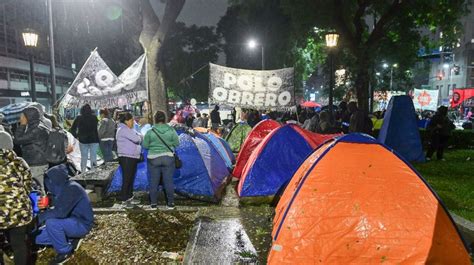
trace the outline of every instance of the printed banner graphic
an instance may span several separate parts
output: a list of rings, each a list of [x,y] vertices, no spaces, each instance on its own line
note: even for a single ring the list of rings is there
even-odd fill
[[[294,68],[289,68],[274,70],[247,70],[225,67],[213,64],[210,64],[210,88],[209,95],[213,103],[230,106],[235,106],[244,108],[261,109],[285,109],[295,106],[294,91]]]
[[[415,109],[436,111],[438,106],[438,100],[439,90],[414,89],[413,101]]]
[[[461,89],[454,89],[451,101],[451,107],[456,107],[462,104],[466,107],[472,107],[474,104],[473,105],[474,97],[474,88],[465,88]]]
[[[88,103],[94,109],[120,107],[130,104],[144,101],[148,99],[147,86],[146,63],[145,55],[140,56],[137,60],[118,77],[110,69],[100,56],[97,51],[93,51],[78,74],[62,100],[61,105],[66,108],[79,108]]]

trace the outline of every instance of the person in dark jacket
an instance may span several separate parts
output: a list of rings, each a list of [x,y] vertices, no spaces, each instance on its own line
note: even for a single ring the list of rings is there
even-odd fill
[[[115,136],[116,125],[115,121],[110,118],[109,113],[107,109],[101,109],[100,112],[101,120],[99,123],[98,131],[98,135],[100,140],[100,148],[104,158],[104,162],[111,162],[113,159],[113,153],[112,153]]]
[[[70,131],[74,137],[78,139],[80,143],[81,161],[81,171],[85,172],[87,168],[87,162],[90,154],[91,169],[97,165],[97,150],[99,145],[98,126],[98,119],[93,113],[90,105],[86,104],[81,109],[80,114],[74,121],[70,129]]]
[[[356,102],[350,102],[348,105],[348,110],[351,115],[350,118],[349,129],[349,133],[360,133],[371,134],[373,126],[373,124],[371,120],[368,116],[364,111],[358,109]]]
[[[455,126],[447,116],[447,107],[443,106],[439,106],[438,110],[431,120],[429,124],[427,129],[431,136],[431,142],[426,156],[427,160],[431,160],[431,158],[436,150],[438,160],[443,160],[444,149],[446,148],[449,138],[453,129],[455,129]]]
[[[14,144],[21,147],[22,157],[30,167],[33,179],[34,179],[38,182],[42,189],[44,187],[43,182],[43,175],[48,167],[45,151],[47,148],[49,131],[40,120],[40,114],[37,108],[33,107],[29,107],[24,109],[20,117],[20,125],[16,130],[14,140]]]
[[[219,111],[219,107],[220,106],[216,105],[213,111],[212,110],[210,116],[211,120],[212,130],[217,131],[218,128],[221,123],[221,120]]]
[[[36,244],[41,245],[52,245],[57,254],[51,262],[56,264],[64,262],[71,257],[73,253],[79,246],[81,239],[87,235],[93,227],[94,219],[93,211],[89,200],[86,191],[77,183],[68,179],[68,171],[66,165],[62,164],[48,170],[45,179],[45,187],[52,196],[52,204],[55,206],[39,214],[38,221],[40,225],[45,224],[36,238]]]

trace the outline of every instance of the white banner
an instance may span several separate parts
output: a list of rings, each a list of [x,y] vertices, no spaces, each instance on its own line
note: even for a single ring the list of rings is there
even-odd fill
[[[210,87],[209,96],[213,103],[244,108],[259,109],[286,109],[295,106],[293,78],[294,80],[294,68],[289,68],[274,70],[247,70],[225,67],[213,64],[210,64]]]
[[[415,89],[414,92],[413,97],[413,101],[415,109],[424,110],[429,110],[436,111],[438,106],[438,100],[439,90],[438,90],[437,90]]]
[[[97,51],[93,51],[85,63],[60,103],[65,108],[79,108],[88,103],[94,109],[120,107],[130,104],[148,100],[146,66],[146,59],[145,55],[140,56],[137,60],[118,77],[110,69],[100,56]]]

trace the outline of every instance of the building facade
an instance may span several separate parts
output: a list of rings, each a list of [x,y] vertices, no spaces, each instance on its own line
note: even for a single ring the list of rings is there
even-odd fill
[[[463,31],[463,35],[460,39],[457,47],[451,50],[447,50],[442,47],[432,56],[431,62],[431,66],[428,85],[433,89],[439,89],[439,105],[448,105],[453,89],[460,88],[470,88],[474,87],[474,4],[470,6],[471,12],[461,20]],[[442,38],[442,32],[437,32],[436,38]]]
[[[49,48],[48,43],[48,19],[45,1],[21,1],[6,1],[0,4],[0,107],[13,103],[17,103],[25,101],[31,101],[31,87],[29,57],[29,50],[24,46],[22,36],[22,30],[27,27],[32,27],[39,35],[38,47],[31,50],[35,62],[34,67],[37,101],[49,109],[52,104]],[[56,45],[56,91],[58,99],[67,90],[74,77],[72,69],[72,60],[71,56],[63,56],[67,53],[61,45]],[[30,11],[34,9],[34,13]]]

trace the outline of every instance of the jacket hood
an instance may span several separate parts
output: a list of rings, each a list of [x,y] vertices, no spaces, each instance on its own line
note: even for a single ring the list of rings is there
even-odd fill
[[[34,107],[28,107],[23,110],[23,113],[26,117],[28,121],[28,125],[40,123],[40,113],[38,109]]]
[[[65,164],[62,164],[57,166],[53,167],[46,172],[45,180],[44,180],[46,188],[55,196],[58,195],[69,182],[68,170]]]
[[[166,124],[156,124],[152,127],[155,128],[158,132],[163,133],[165,133],[169,131],[174,130],[172,127]]]

